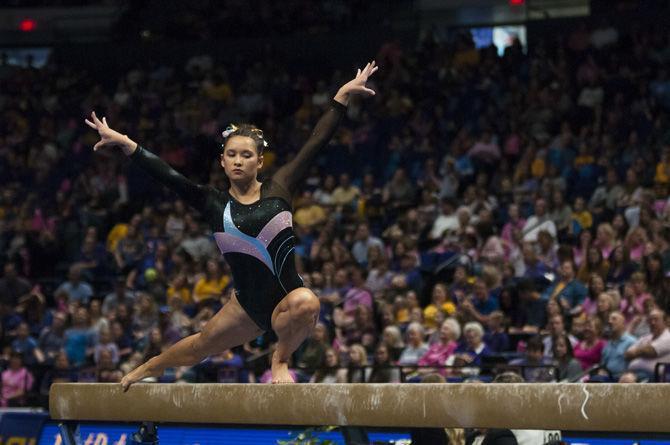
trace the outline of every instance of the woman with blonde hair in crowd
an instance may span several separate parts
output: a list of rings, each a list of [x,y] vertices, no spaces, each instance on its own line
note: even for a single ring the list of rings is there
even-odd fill
[[[603,258],[609,259],[610,255],[617,245],[616,240],[616,234],[611,224],[606,222],[599,224],[596,231],[596,235],[595,239],[593,243],[600,251]]]
[[[618,301],[616,301],[614,295],[610,292],[601,292],[597,299],[596,308],[596,312],[594,316],[598,319],[602,326],[606,326],[609,321],[609,315],[618,308]]]
[[[646,230],[642,227],[638,226],[631,229],[627,236],[626,235],[625,243],[630,255],[630,260],[637,263],[641,263],[645,253],[645,249],[648,239]]]
[[[367,350],[360,344],[352,344],[349,348],[347,367],[339,370],[337,374],[337,383],[364,383],[370,375],[371,370],[367,368],[368,362]]]
[[[400,328],[395,325],[391,325],[384,328],[382,335],[382,341],[387,347],[389,351],[391,357],[393,361],[397,361],[405,346]]]

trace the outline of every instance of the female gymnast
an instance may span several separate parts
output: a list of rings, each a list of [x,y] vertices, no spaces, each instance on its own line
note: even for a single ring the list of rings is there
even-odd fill
[[[234,295],[207,324],[202,331],[181,340],[162,353],[138,367],[123,378],[121,385],[125,391],[134,383],[148,377],[159,377],[167,367],[195,365],[206,357],[250,341],[265,331],[274,330],[278,339],[271,366],[273,383],[293,383],[287,367],[289,358],[308,335],[317,322],[320,306],[319,300],[311,290],[305,287],[295,268],[294,257],[294,233],[292,228],[291,197],[318,151],[327,144],[337,128],[352,95],[371,96],[376,93],[365,85],[367,80],[378,68],[373,61],[357,72],[356,77],[340,88],[308,140],[293,159],[281,168],[268,180],[261,182],[256,178],[263,164],[263,149],[267,145],[261,130],[251,125],[232,126],[223,132],[224,144],[220,162],[230,182],[229,190],[219,190],[193,183],[155,155],[126,136],[110,128],[105,118],[99,119],[93,111],[86,124],[99,132],[101,140],[95,144],[94,149],[117,146],[139,166],[155,179],[176,192],[208,221],[218,246],[231,268],[235,287]]]

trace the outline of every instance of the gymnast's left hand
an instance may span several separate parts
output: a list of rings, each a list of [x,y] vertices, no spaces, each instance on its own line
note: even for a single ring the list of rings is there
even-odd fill
[[[367,87],[366,83],[370,77],[379,69],[374,60],[365,66],[363,70],[359,69],[357,71],[356,77],[341,87],[333,99],[344,105],[348,105],[348,102],[351,95],[360,95],[364,97],[369,97],[375,95],[375,91]]]

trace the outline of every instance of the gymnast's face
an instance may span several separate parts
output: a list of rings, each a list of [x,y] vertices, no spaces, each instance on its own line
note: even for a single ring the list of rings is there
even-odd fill
[[[233,182],[237,181],[241,182],[245,182],[256,179],[257,175],[263,164],[263,156],[259,155],[256,144],[252,138],[244,136],[231,136],[225,144],[221,159],[221,165],[229,179]]]

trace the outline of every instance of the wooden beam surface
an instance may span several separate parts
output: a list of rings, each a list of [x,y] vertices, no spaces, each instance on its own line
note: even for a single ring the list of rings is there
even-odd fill
[[[593,431],[670,432],[670,384],[484,384],[475,383],[455,384],[290,384],[286,385],[242,384],[135,384],[124,394],[119,384],[64,383],[52,385],[49,400],[51,418],[66,420],[244,424],[415,427],[464,427]]]

